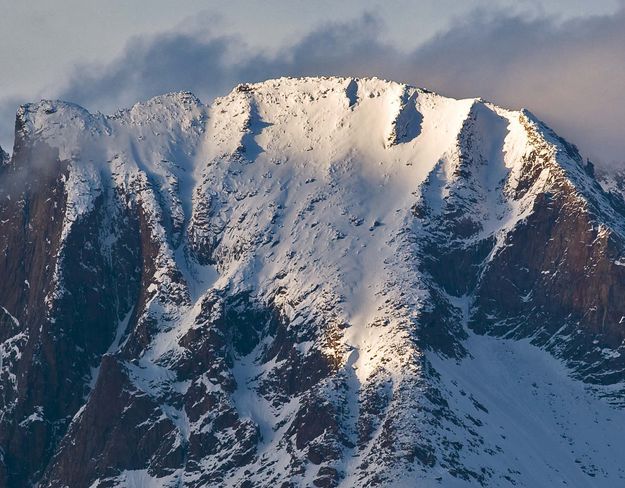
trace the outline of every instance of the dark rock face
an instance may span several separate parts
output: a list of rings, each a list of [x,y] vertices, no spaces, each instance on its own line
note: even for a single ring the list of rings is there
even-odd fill
[[[476,301],[477,310],[472,319],[477,331],[496,333],[514,337],[531,337],[535,344],[546,345],[556,354],[581,365],[577,374],[589,381],[613,383],[618,377],[603,374],[611,369],[617,371],[623,368],[623,359],[611,360],[608,368],[597,351],[606,347],[619,350],[625,337],[621,322],[625,310],[619,297],[624,293],[625,277],[623,268],[616,263],[625,248],[625,244],[620,237],[607,232],[593,215],[579,210],[563,195],[539,198],[536,209],[532,216],[508,238],[506,249],[494,258],[482,279]]]
[[[72,416],[83,404],[92,367],[96,367],[114,336],[113,324],[129,309],[138,292],[136,238],[131,224],[124,215],[104,215],[103,195],[89,217],[77,223],[74,231],[61,248],[59,244],[65,211],[67,168],[51,148],[19,139],[12,162],[3,168],[2,180],[12,185],[6,187],[0,213],[3,224],[2,243],[4,258],[0,264],[0,274],[6,279],[0,295],[6,317],[12,316],[11,327],[2,328],[2,338],[14,345],[15,378],[2,377],[5,394],[3,406],[14,413],[3,418],[3,444],[5,448],[5,461],[11,468],[6,475],[8,483],[19,486],[41,472],[52,453],[51,449],[63,435]],[[109,256],[102,255],[101,233],[105,220],[120,228],[120,241],[111,246]],[[59,296],[56,291],[61,285],[65,292]],[[5,365],[13,358],[4,356]],[[31,445],[32,438],[37,440],[37,445]]]
[[[550,188],[536,198],[531,214],[508,235],[501,251],[495,254],[483,272],[477,291],[471,323],[478,332],[518,338],[529,337],[535,345],[543,346],[570,364],[577,376],[589,382],[611,384],[621,381],[625,358],[620,356],[625,335],[622,325],[625,309],[620,298],[625,291],[625,271],[619,261],[625,250],[625,240],[621,232],[623,214],[620,205],[610,206],[607,212],[601,200],[609,200],[593,179],[581,179],[588,189],[589,199],[581,196],[574,176],[569,179],[563,169],[555,168],[551,177]],[[527,162],[528,186],[532,185],[530,167],[546,163],[530,156]],[[580,164],[581,158],[574,148],[565,146]],[[607,348],[616,352],[608,358],[602,357],[601,351]],[[579,164],[577,178],[583,178]]]
[[[32,151],[44,159],[42,167],[52,166],[56,170],[36,175],[34,181],[26,181],[25,172],[18,171],[19,166],[29,159],[28,148],[20,148],[14,157],[15,163],[2,167],[4,183],[9,180],[9,175],[16,175],[16,186],[5,186],[0,213],[4,224],[1,238],[4,257],[0,265],[0,272],[5,282],[0,291],[6,326],[2,331],[2,340],[12,345],[10,355],[3,354],[3,365],[12,362],[14,376],[2,374],[3,407],[13,413],[10,417],[4,416],[1,434],[4,451],[4,477],[8,483],[18,485],[25,482],[28,475],[41,468],[41,460],[47,453],[53,426],[37,416],[21,430],[17,424],[46,406],[58,416],[58,407],[51,397],[48,402],[41,402],[47,380],[55,373],[45,366],[55,365],[58,359],[52,350],[51,337],[41,329],[47,318],[42,305],[48,292],[56,260],[52,257],[58,245],[64,200],[61,176],[63,170],[56,160],[54,152],[48,148],[36,148]],[[51,212],[45,200],[57,202],[56,212]],[[36,437],[37,444],[30,447],[28,441]],[[27,362],[35,363],[31,367]]]
[[[453,134],[448,147],[426,162],[422,142],[436,129],[442,96],[376,80],[280,80],[240,87],[209,109],[189,94],[170,94],[111,117],[95,116],[72,104],[46,102],[20,109],[13,157],[0,153],[0,481],[6,487],[227,486],[415,486],[422,482],[474,486],[528,486],[528,472],[511,464],[506,438],[521,420],[500,417],[478,379],[449,375],[472,358],[474,333],[516,340],[527,339],[562,362],[584,384],[609,386],[609,401],[622,404],[625,272],[625,202],[616,190],[606,194],[575,149],[527,113],[506,112],[481,101],[461,101],[442,118],[461,117],[439,134]],[[371,119],[366,104],[393,114],[382,129],[367,125],[377,145],[368,154],[359,133],[341,132]],[[573,462],[605,487],[617,477],[598,457]],[[338,156],[343,137],[356,147]],[[545,467],[560,476],[567,465]],[[560,453],[568,460],[573,440]]]
[[[8,163],[8,162],[10,158],[9,154],[7,153],[0,147],[0,166],[3,166]]]
[[[622,295],[625,275],[619,260],[625,250],[622,228],[623,210],[620,203],[606,195],[582,164],[582,159],[574,147],[560,140],[565,154],[578,164],[570,169],[554,164],[552,154],[539,145],[523,158],[521,177],[511,186],[501,181],[497,190],[519,200],[536,191],[529,214],[506,234],[502,244],[497,244],[493,236],[480,237],[482,223],[466,217],[469,208],[484,197],[475,194],[479,186],[474,184],[468,193],[464,187],[466,181],[472,181],[480,170],[481,161],[461,154],[454,175],[459,178],[459,187],[452,187],[441,216],[430,216],[423,202],[415,208],[416,216],[432,234],[425,246],[424,270],[452,296],[473,295],[469,326],[477,332],[517,338],[531,338],[533,343],[546,348],[569,363],[579,377],[586,381],[610,384],[622,381],[623,359],[618,353],[607,359],[601,357],[600,351],[606,348],[619,352],[624,340]],[[466,141],[463,147],[471,146],[471,127],[478,115],[468,119],[459,138]]]
[[[147,465],[154,465],[151,469],[160,478],[183,462],[182,446],[176,444],[177,437],[175,426],[167,419],[150,416],[150,412],[157,410],[157,405],[148,397],[139,394],[132,386],[122,365],[110,355],[105,355],[101,361],[98,381],[85,408],[71,425],[64,439],[58,447],[58,453],[52,461],[42,479],[45,485],[58,486],[65,484],[72,486],[88,486],[99,477],[117,473],[125,469],[140,469]]]

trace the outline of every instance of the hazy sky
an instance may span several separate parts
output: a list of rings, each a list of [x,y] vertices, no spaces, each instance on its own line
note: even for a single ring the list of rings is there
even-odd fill
[[[43,98],[64,98],[105,113],[164,91],[190,89],[206,101],[229,90],[235,83],[285,75],[341,74],[372,75],[404,81],[458,97],[481,96],[506,106],[529,108],[593,158],[606,162],[625,161],[625,98],[621,93],[625,84],[625,3],[621,0],[534,0],[338,1],[286,1],[112,0],[97,3],[83,0],[0,0],[0,145],[11,145],[14,114],[18,104]]]

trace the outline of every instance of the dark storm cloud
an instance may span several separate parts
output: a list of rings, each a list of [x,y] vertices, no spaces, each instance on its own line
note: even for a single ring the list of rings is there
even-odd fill
[[[385,28],[375,16],[367,15],[350,22],[330,24],[304,35],[300,40],[272,55],[257,52],[238,38],[213,36],[205,31],[163,34],[130,42],[122,56],[111,64],[99,67],[80,67],[62,92],[61,97],[81,104],[92,110],[108,111],[167,91],[190,90],[205,100],[226,93],[237,83],[257,81],[278,76],[323,75],[377,76],[423,86],[453,97],[483,97],[505,106],[529,108],[589,155],[604,161],[625,161],[625,96],[625,7],[615,15],[589,18],[561,23],[552,19],[541,19],[490,11],[475,11],[412,52],[406,52],[383,42]]]

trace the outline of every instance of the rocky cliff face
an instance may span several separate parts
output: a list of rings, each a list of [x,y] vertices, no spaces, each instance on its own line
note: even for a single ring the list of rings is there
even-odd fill
[[[22,107],[17,115],[15,153],[0,167],[0,355],[0,486],[415,486],[538,486],[565,483],[575,486],[617,486],[625,476],[618,457],[625,438],[622,404],[625,270],[625,205],[617,191],[605,192],[574,148],[527,112],[506,111],[481,100],[454,100],[404,85],[373,79],[309,78],[238,86],[231,94],[206,107],[188,93],[164,95],[111,116],[93,115],[72,104],[46,101]]]

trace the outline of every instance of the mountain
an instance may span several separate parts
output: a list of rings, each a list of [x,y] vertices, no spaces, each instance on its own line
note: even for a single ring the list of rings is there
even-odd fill
[[[374,79],[284,78],[239,86],[207,107],[189,93],[166,94],[107,117],[61,101],[44,101],[19,108],[13,154],[0,167],[0,486],[79,487],[191,487],[538,486],[613,487],[623,484],[625,350],[625,202],[612,176],[599,178],[575,149],[529,112],[505,110],[480,99],[456,100],[406,85]]]

